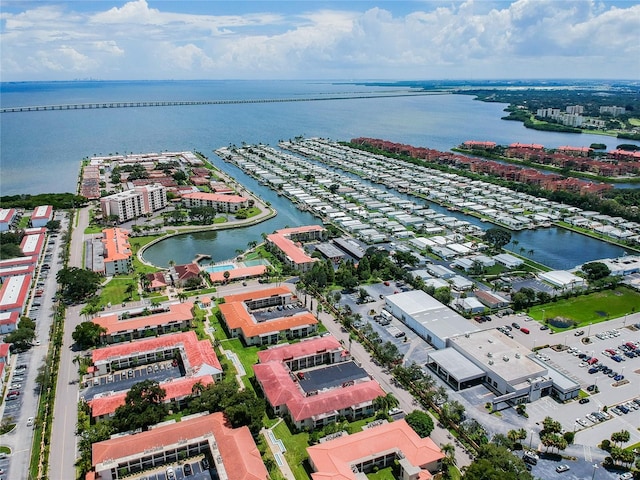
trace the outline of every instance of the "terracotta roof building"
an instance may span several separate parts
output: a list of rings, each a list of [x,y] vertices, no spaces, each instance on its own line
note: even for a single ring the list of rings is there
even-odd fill
[[[129,232],[118,227],[106,229],[102,230],[103,238],[101,239],[103,246],[103,254],[104,258],[103,263],[104,269],[103,273],[107,276],[111,276],[126,273],[132,270],[132,253],[129,241]]]
[[[222,367],[209,340],[198,340],[195,331],[189,331],[164,335],[154,338],[143,339],[132,342],[117,344],[92,351],[93,376],[98,376],[129,368],[134,365],[145,365],[167,360],[172,360],[178,355],[181,360],[186,376],[193,376],[198,377],[211,374],[217,381],[222,377]]]
[[[320,428],[325,425],[336,422],[340,417],[355,419],[372,415],[375,411],[373,400],[386,394],[378,383],[370,378],[366,372],[351,361],[351,357],[334,337],[321,337],[303,341],[293,345],[282,345],[259,353],[260,363],[253,366],[256,379],[276,415],[288,415],[297,428]]]
[[[176,265],[170,268],[169,275],[172,281],[175,286],[183,287],[189,279],[194,278],[200,278],[200,274],[201,270],[197,264],[193,263],[181,265]]]
[[[399,477],[405,480],[426,480],[432,478],[432,474],[441,470],[441,463],[444,455],[438,446],[429,438],[420,438],[412,428],[404,420],[400,420],[375,426],[362,431],[308,447],[309,461],[314,472],[311,476],[313,480],[354,480],[361,478],[361,474],[372,472],[376,466],[382,468],[392,465],[397,461],[401,471]]]
[[[126,316],[116,313],[95,317],[92,321],[106,329],[101,339],[103,344],[108,344],[131,341],[147,337],[161,335],[192,327],[194,303],[189,302],[171,304],[162,310],[149,315],[132,316]]]
[[[92,445],[92,461],[93,469],[86,478],[99,478],[103,480],[114,480],[122,477],[122,473],[136,473],[175,463],[185,457],[203,454],[210,459],[210,466],[215,469],[220,480],[267,480],[269,475],[248,427],[231,428],[222,413],[218,412],[212,414],[183,419],[179,422],[161,425],[142,433],[113,438]]]
[[[198,383],[205,387],[214,383],[211,376],[198,377],[182,378],[162,383],[160,383],[160,387],[165,390],[166,395],[164,399],[165,403],[177,404],[179,407],[189,399],[193,392],[193,387]],[[122,391],[100,397],[96,396],[88,402],[90,409],[92,419],[99,420],[113,416],[117,407],[124,405],[127,391]]]
[[[219,305],[222,320],[233,338],[242,338],[247,345],[265,345],[278,343],[280,339],[285,338],[292,339],[305,337],[316,332],[318,323],[317,319],[304,308],[287,309],[298,300],[287,287],[282,286],[267,289],[257,290],[235,295],[225,296],[225,302]],[[278,313],[263,311],[275,308]]]
[[[241,196],[215,193],[195,192],[182,195],[182,201],[186,207],[199,207],[206,206],[215,208],[219,211],[232,213],[249,207],[249,199]]]
[[[298,242],[319,240],[320,241],[326,239],[326,229],[318,225],[311,225],[293,228],[282,229],[266,237],[266,246],[290,267],[298,271],[303,272],[309,271],[317,259],[311,257],[304,252],[302,245]]]

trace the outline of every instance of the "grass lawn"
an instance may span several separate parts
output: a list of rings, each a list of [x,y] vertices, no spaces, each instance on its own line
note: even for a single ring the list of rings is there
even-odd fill
[[[619,287],[614,290],[606,290],[585,295],[571,298],[532,307],[528,312],[530,316],[536,320],[548,319],[559,316],[574,320],[577,327],[585,326],[619,317],[632,312],[640,305],[640,293],[634,291],[625,287]],[[567,329],[557,329],[550,325],[555,331],[561,331]]]
[[[129,240],[131,247],[133,255],[133,265],[135,273],[153,273],[161,269],[151,266],[147,265],[138,260],[137,254],[140,249],[141,248],[159,237],[158,235],[154,235],[150,236],[134,237]]]
[[[109,281],[106,285],[102,287],[102,291],[100,297],[100,305],[106,306],[109,302],[114,306],[126,301],[135,301],[140,299],[137,289],[137,280],[132,277],[117,277]],[[130,295],[126,292],[127,286],[132,284],[136,287],[133,293]]]
[[[101,233],[104,228],[106,228],[107,227],[103,227],[94,225],[91,225],[84,229],[84,234],[96,234]]]
[[[278,424],[273,430],[276,437],[282,440],[286,448],[285,457],[292,470],[296,480],[308,480],[309,476],[303,465],[308,456],[306,449],[308,447],[309,437],[308,433],[301,433],[293,435],[290,431],[285,421]]]
[[[252,378],[254,374],[252,366],[258,363],[258,358],[257,353],[259,348],[254,346],[248,347],[244,347],[240,339],[235,338],[222,342],[222,345],[225,349],[230,350],[236,353],[246,372],[246,378],[248,379]]]
[[[366,475],[368,479],[373,480],[395,480],[395,476],[394,476],[392,467],[388,467],[381,469],[377,472],[373,472]]]

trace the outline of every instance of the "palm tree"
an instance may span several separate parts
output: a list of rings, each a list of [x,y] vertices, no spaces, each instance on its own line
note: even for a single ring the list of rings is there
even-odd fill
[[[535,252],[534,249],[530,249],[529,248],[528,253],[531,258],[533,256]]]
[[[181,291],[182,292],[179,292],[177,296],[181,303],[185,301],[188,297],[188,296],[185,292]]]
[[[230,277],[230,273],[227,269],[225,272],[224,270],[223,276],[225,280],[225,283],[227,283]]]
[[[197,381],[192,387],[192,395],[195,396],[199,396],[205,388],[201,381]]]

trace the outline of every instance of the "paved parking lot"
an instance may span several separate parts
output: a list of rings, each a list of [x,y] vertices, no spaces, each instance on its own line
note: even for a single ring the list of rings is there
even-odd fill
[[[167,476],[167,470],[170,466],[174,471],[176,480],[181,480],[185,479],[194,480],[216,480],[218,476],[215,470],[204,470],[201,460],[202,456],[197,458],[190,459],[179,465],[173,464],[161,467],[151,472],[146,472],[137,476],[127,477],[133,480],[170,480]],[[184,467],[188,464],[191,468],[191,474],[185,473]]]
[[[164,361],[151,365],[147,365],[115,372],[111,375],[104,375],[97,378],[83,390],[79,393],[84,399],[88,401],[101,394],[114,391],[127,391],[135,384],[145,380],[153,380],[161,383],[165,381],[182,377],[184,374],[179,366],[174,367],[171,361]]]

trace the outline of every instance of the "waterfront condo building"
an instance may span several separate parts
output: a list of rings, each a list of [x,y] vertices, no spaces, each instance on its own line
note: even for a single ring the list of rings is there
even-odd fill
[[[182,199],[183,203],[187,208],[200,207],[209,207],[216,208],[219,212],[233,213],[249,207],[250,203],[249,199],[241,196],[216,193],[195,192],[183,194]]]
[[[132,253],[129,241],[128,231],[117,227],[103,230],[103,237],[101,241],[103,248],[103,273],[107,276],[111,276],[119,274],[128,273],[132,268]]]
[[[126,191],[107,196],[101,199],[101,208],[104,217],[113,216],[117,217],[117,221],[121,223],[164,208],[167,204],[166,188],[159,184],[138,186],[131,190]]]

